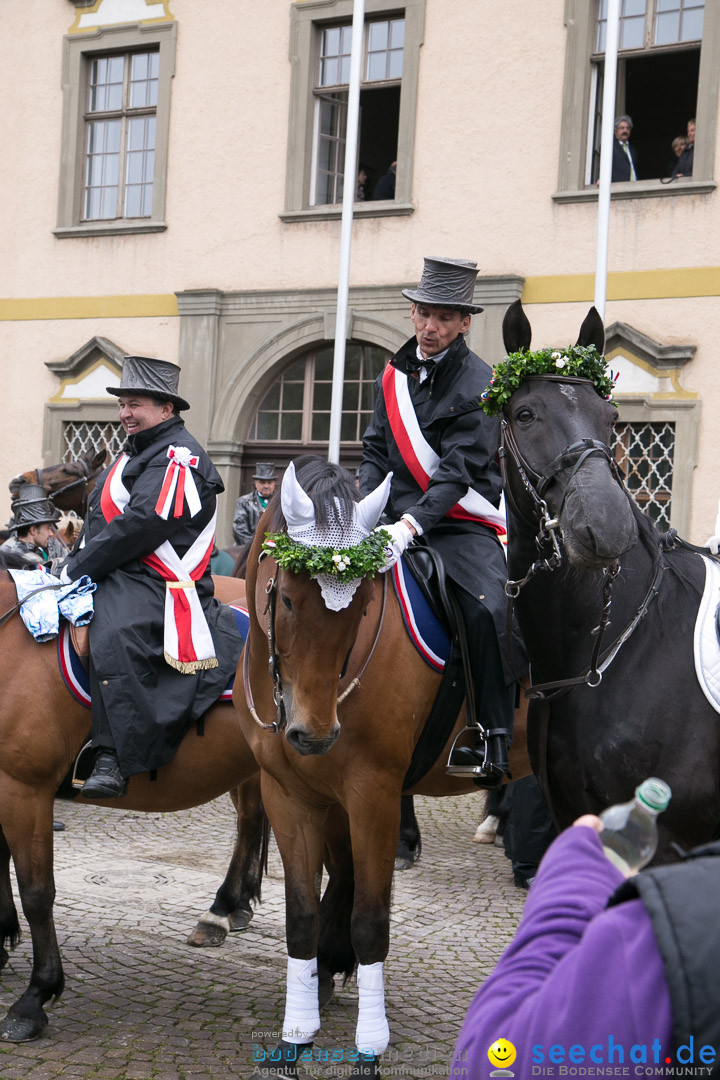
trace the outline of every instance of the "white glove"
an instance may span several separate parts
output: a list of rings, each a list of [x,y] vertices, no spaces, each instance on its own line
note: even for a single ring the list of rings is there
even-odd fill
[[[705,546],[709,548],[713,555],[717,555],[720,547],[720,500],[718,506],[718,513],[715,524],[714,533],[706,542]]]
[[[400,559],[414,537],[412,530],[404,521],[401,520],[393,524],[378,527],[389,533],[391,538],[386,547],[386,564],[379,572],[385,572],[392,568]]]

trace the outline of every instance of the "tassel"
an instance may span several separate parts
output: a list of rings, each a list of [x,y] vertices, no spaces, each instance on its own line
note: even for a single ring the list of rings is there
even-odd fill
[[[205,659],[186,662],[182,662],[174,658],[165,650],[164,658],[168,665],[184,674],[194,674],[199,670],[206,670],[219,667],[219,663],[216,657],[212,657]]]

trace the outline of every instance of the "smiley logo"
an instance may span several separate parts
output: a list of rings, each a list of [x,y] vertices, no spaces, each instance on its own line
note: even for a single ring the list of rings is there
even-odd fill
[[[507,1040],[502,1038],[495,1041],[489,1048],[487,1052],[490,1063],[495,1066],[502,1068],[512,1065],[515,1060],[517,1055],[515,1046]]]

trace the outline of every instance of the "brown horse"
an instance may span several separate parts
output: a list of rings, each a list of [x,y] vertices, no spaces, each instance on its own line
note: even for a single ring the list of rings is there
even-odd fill
[[[0,709],[0,968],[8,962],[5,944],[15,944],[19,937],[19,924],[11,889],[8,859],[13,858],[22,906],[33,941],[33,966],[29,986],[0,1023],[0,1037],[14,1042],[37,1038],[47,1023],[43,1004],[62,993],[64,978],[53,919],[53,803],[56,793],[88,735],[89,713],[67,691],[59,670],[56,642],[38,644],[31,638],[17,614],[0,627],[0,684],[3,688]],[[239,823],[248,818],[250,827],[240,829],[232,869],[225,884],[229,892],[237,889],[237,873],[259,884],[261,827],[257,819],[261,808],[256,762],[239,728],[232,706],[220,703],[206,714],[202,738],[193,729],[184,737],[171,764],[161,769],[153,782],[147,773],[131,778],[127,796],[120,800],[103,800],[102,804],[128,810],[167,812],[194,807],[245,784],[237,794]],[[16,600],[14,584],[7,573],[0,570],[0,613],[12,609]]]
[[[381,970],[389,948],[390,898],[404,778],[440,683],[440,675],[424,663],[405,632],[400,607],[386,573],[362,579],[347,607],[329,611],[316,579],[280,568],[272,556],[259,560],[263,534],[286,527],[277,496],[260,521],[248,564],[247,587],[250,630],[245,650],[245,679],[236,678],[234,700],[243,730],[261,767],[263,798],[285,869],[288,994],[282,1042],[272,1059],[283,1059],[272,1075],[293,1076],[298,1046],[310,1044],[319,1027],[318,982],[325,997],[334,972],[351,973],[357,960],[360,1003],[356,1041],[358,1050],[370,1047],[373,1053],[351,1075],[376,1076],[376,1057],[388,1044]],[[316,457],[298,461],[297,478],[321,522],[342,506],[343,522],[349,522],[358,497],[351,474]],[[436,796],[459,795],[475,790],[472,779],[449,778],[444,772],[452,741],[465,724],[464,709],[435,764],[409,792]],[[527,771],[523,716],[517,715],[511,767],[515,778]],[[324,861],[330,876],[321,906],[318,891]],[[284,712],[284,731],[276,734],[279,712]],[[275,683],[269,672],[269,643],[271,665],[280,677]],[[317,956],[318,980],[311,982]]]
[[[226,875],[210,907],[201,917],[188,938],[188,944],[195,946],[220,946],[224,941],[228,932],[245,929],[252,917],[251,901],[259,897],[261,871],[255,854],[261,847],[265,817],[259,792],[259,778],[255,776],[239,789],[228,792],[236,808],[238,832],[234,853]],[[104,466],[108,452],[90,449],[75,460],[25,472],[10,480],[11,501],[16,498],[23,484],[41,484],[65,515],[75,513],[83,517],[86,512],[87,501]],[[244,603],[245,585],[238,572],[239,562],[232,577],[213,576],[216,597],[224,603]],[[71,520],[63,530],[62,518],[57,527],[58,539],[69,549],[77,538],[73,533]]]

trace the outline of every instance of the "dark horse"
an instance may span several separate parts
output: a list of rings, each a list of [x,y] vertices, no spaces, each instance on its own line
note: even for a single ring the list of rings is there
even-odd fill
[[[281,568],[272,556],[259,559],[263,534],[286,528],[283,510],[295,470],[287,471],[281,491],[261,517],[248,564],[247,589],[250,631],[245,650],[244,679],[236,678],[234,701],[245,734],[262,769],[263,798],[285,869],[287,947],[289,955],[288,1008],[283,1029],[289,1036],[281,1050],[288,1061],[276,1068],[279,1075],[295,1075],[292,1059],[298,1043],[308,1043],[319,1028],[318,989],[324,998],[335,972],[352,973],[357,961],[360,996],[356,1047],[373,1049],[372,1060],[359,1063],[353,1076],[376,1075],[376,1058],[388,1041],[381,970],[389,948],[390,897],[400,818],[400,795],[412,756],[439,686],[440,676],[423,662],[406,633],[400,607],[387,574],[363,578],[346,608],[329,610],[314,577]],[[350,473],[319,458],[301,458],[297,464],[297,478],[308,513],[321,524],[337,513],[347,525],[356,513],[359,496]],[[445,768],[453,738],[465,723],[463,708],[437,762],[409,792],[439,796],[464,794],[475,790],[472,780],[446,777]],[[525,773],[524,716],[517,716],[511,765],[515,777]],[[294,971],[317,956],[319,980],[309,970],[296,979]],[[321,904],[318,889],[324,861],[329,877]],[[383,507],[379,506],[366,527],[371,528]],[[278,722],[278,705],[285,714]]]
[[[689,847],[716,837],[720,815],[720,718],[701,692],[694,668],[693,629],[706,578],[702,553],[679,540],[674,532],[662,535],[627,494],[608,446],[617,413],[588,380],[565,379],[560,375],[527,378],[503,408],[501,446],[508,514],[510,590],[530,659],[534,688],[527,735],[532,762],[561,828],[579,816],[628,799],[639,782],[652,774],[670,783],[673,794],[669,810],[660,818],[660,860],[672,858],[671,841]],[[504,341],[509,353],[529,349],[531,330],[519,301],[505,314]],[[582,325],[578,344],[604,349],[604,327],[594,307]]]
[[[228,792],[236,810],[238,835],[233,855],[225,877],[210,907],[201,917],[188,938],[188,944],[199,947],[222,945],[229,931],[245,930],[253,916],[252,902],[259,898],[262,872],[257,853],[262,849],[264,828],[266,821],[260,795],[259,774],[255,773],[237,789]],[[9,485],[12,501],[16,498],[23,484],[39,484],[47,490],[56,506],[63,511],[74,511],[81,519],[86,515],[87,501],[104,466],[107,455],[106,450],[89,449],[76,460],[27,471],[13,478]],[[215,594],[222,602],[243,604],[245,597],[244,581],[232,580],[240,577],[238,562],[232,577],[214,576]],[[67,546],[73,546],[64,534],[58,537]]]

